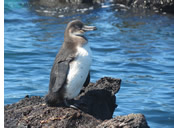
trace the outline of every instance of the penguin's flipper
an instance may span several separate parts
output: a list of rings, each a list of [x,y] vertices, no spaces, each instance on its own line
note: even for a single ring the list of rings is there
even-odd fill
[[[66,83],[68,71],[69,71],[69,63],[70,61],[68,60],[64,60],[66,61],[57,61],[55,62],[51,71],[50,78],[49,89],[49,93],[46,95],[45,100],[47,104],[47,105],[51,106],[55,106],[59,103],[63,102],[64,84]]]
[[[84,84],[82,85],[85,87],[87,87],[90,81],[90,72],[88,72],[88,75]]]
[[[61,87],[63,87],[64,83],[65,84],[67,77],[66,79],[69,69],[69,61],[63,61],[61,62],[60,62],[57,64],[58,68],[57,67],[58,70],[55,77],[56,77],[55,80],[55,81],[52,88],[52,92],[58,92]]]

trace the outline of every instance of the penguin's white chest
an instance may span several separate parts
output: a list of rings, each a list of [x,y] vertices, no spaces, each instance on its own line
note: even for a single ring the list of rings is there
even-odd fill
[[[81,47],[77,47],[77,56],[75,60],[70,63],[70,66],[69,71],[67,77],[67,83],[65,87],[66,91],[64,98],[71,99],[77,96],[82,88],[84,83],[85,83],[86,79],[87,78],[91,63],[92,59],[91,60],[92,53],[88,44],[84,45],[86,46]]]

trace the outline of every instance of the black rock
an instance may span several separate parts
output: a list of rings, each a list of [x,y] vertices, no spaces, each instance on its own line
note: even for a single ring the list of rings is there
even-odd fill
[[[118,4],[122,4],[133,8],[140,8],[149,9],[160,12],[174,13],[174,1],[172,0],[114,0],[114,3]]]
[[[122,116],[118,116],[110,120],[102,122],[102,123],[97,126],[97,128],[149,128],[148,124],[147,123],[144,115],[140,114],[128,114],[130,115]]]
[[[9,128],[42,128],[46,127],[48,128],[52,127],[57,128],[57,127],[62,128],[71,127],[84,127],[88,128],[101,127],[111,127],[112,123],[114,127],[148,127],[145,118],[140,119],[137,115],[131,115],[130,119],[125,118],[125,116],[120,116],[112,119],[113,113],[116,107],[116,99],[115,95],[120,89],[121,80],[107,77],[101,79],[95,83],[91,83],[84,89],[82,89],[81,93],[75,98],[74,103],[78,105],[79,109],[76,109],[64,107],[49,107],[45,104],[44,99],[38,96],[27,97],[23,99],[16,103],[4,106],[4,127]],[[115,122],[114,124],[115,118],[118,122],[118,117],[121,122],[124,123],[124,126],[117,126]],[[102,124],[103,120],[105,122]]]

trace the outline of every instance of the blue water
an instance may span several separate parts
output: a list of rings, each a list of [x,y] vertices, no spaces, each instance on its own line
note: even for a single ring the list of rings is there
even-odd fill
[[[43,96],[48,92],[49,75],[55,56],[59,49],[63,41],[64,30],[68,22],[74,19],[79,19],[89,25],[97,26],[98,30],[86,34],[90,43],[93,54],[93,61],[91,69],[91,81],[94,82],[104,76],[108,76],[122,79],[121,89],[117,95],[117,100],[118,108],[114,111],[114,116],[122,115],[126,115],[130,113],[143,113],[145,116],[150,127],[174,127],[174,16],[166,14],[157,14],[150,12],[135,13],[134,11],[128,10],[129,11],[123,10],[119,11],[112,6],[103,6],[103,8],[92,9],[85,12],[69,13],[67,16],[62,14],[61,17],[54,15],[40,14],[31,7],[27,0],[5,0],[4,29],[4,93],[5,105],[16,102],[25,97],[25,95],[36,95]]]

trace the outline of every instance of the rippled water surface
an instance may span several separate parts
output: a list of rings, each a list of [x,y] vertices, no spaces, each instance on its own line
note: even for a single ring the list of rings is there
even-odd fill
[[[4,36],[5,34],[4,43],[4,94],[5,104],[10,104],[18,101],[26,95],[36,95],[43,96],[48,92],[49,75],[55,56],[59,49],[63,41],[64,30],[68,22],[74,19],[80,19],[86,24],[96,26],[99,30],[85,34],[88,38],[93,54],[93,61],[91,69],[91,81],[94,82],[104,76],[108,76],[122,79],[121,89],[117,95],[117,100],[118,108],[114,111],[114,116],[121,115],[126,115],[130,113],[143,113],[147,119],[148,123],[150,127],[174,127],[174,16],[170,15],[155,14],[150,12],[146,13],[138,14],[132,11],[119,11],[112,6],[111,7],[107,5],[102,8],[94,9],[81,13],[81,12],[70,14],[68,16],[62,15],[59,17],[39,14],[28,5],[27,0],[5,0]]]

